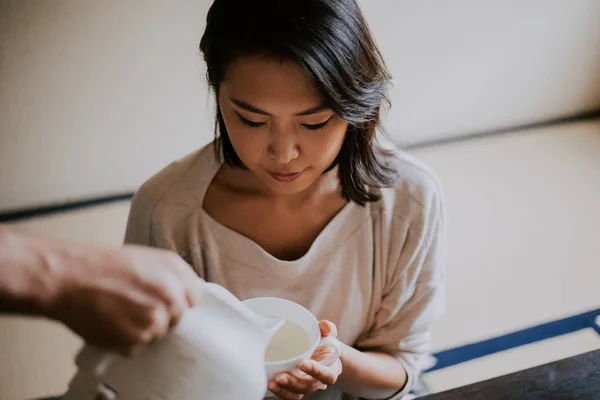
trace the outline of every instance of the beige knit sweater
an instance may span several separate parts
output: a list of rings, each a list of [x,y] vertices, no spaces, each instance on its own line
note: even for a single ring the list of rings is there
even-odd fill
[[[180,254],[203,279],[224,286],[241,300],[259,296],[276,296],[292,300],[308,308],[317,318],[330,320],[337,325],[340,341],[360,349],[377,349],[391,353],[405,366],[409,377],[408,385],[392,399],[401,399],[408,393],[420,369],[420,363],[428,351],[430,327],[443,310],[443,290],[445,247],[446,240],[442,190],[436,178],[426,167],[409,155],[398,151],[397,165],[401,177],[394,188],[383,189],[381,199],[364,207],[351,203],[341,210],[321,233],[304,256],[293,262],[276,259],[251,240],[217,222],[202,209],[205,193],[220,166],[215,157],[211,144],[166,167],[145,183],[135,195],[129,218],[125,241],[172,250]],[[325,391],[304,398],[323,400],[355,399],[333,386]]]

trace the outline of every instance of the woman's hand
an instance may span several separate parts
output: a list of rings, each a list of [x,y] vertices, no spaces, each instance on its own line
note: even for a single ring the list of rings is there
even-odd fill
[[[337,380],[342,371],[342,364],[339,358],[330,365],[325,365],[319,362],[333,353],[332,349],[327,346],[321,346],[316,349],[310,360],[302,361],[298,366],[298,372],[285,372],[278,375],[275,378],[269,385],[269,389],[280,398],[284,400],[298,400],[311,393],[326,389],[328,385],[334,384]],[[337,329],[335,325],[328,321],[320,321],[319,325],[322,337],[337,337]]]

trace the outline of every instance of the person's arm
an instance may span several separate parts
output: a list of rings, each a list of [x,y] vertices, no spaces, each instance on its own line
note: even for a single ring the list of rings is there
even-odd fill
[[[58,290],[61,271],[48,259],[52,257],[42,241],[14,233],[10,230],[0,227],[0,312],[36,315],[45,315],[48,311],[48,307]]]
[[[337,385],[345,392],[366,399],[385,399],[392,396],[404,387],[407,381],[407,372],[401,363],[393,356],[386,353],[374,351],[367,351],[363,352],[349,346],[344,345],[341,359],[343,367],[343,371],[339,378]]]
[[[335,384],[345,392],[364,399],[383,399],[392,396],[405,386],[407,379],[407,373],[401,363],[391,355],[381,352],[362,352],[342,343],[342,355],[340,360],[329,366],[324,365],[319,362],[320,356],[315,359],[301,362],[298,367],[302,371],[307,374],[307,378],[289,373],[284,373],[287,382],[282,386],[277,380],[269,388],[283,399],[294,399],[297,393],[306,394],[325,389],[329,385]],[[329,356],[329,352],[323,352],[322,357]]]
[[[203,282],[178,255],[167,251],[136,246],[113,248],[56,241],[22,235],[0,227],[0,312],[21,313],[46,317],[62,322],[92,345],[129,354],[140,346],[162,336],[177,323],[184,310],[200,301]]]
[[[401,247],[395,266],[391,268],[376,319],[368,334],[357,342],[354,348],[347,347],[342,354],[343,371],[338,380],[337,384],[343,391],[365,399],[400,399],[409,392],[421,370],[422,360],[429,350],[429,341],[432,324],[443,311],[444,271],[446,248],[446,233],[441,192],[435,190],[423,212],[420,232],[410,232],[408,241]]]

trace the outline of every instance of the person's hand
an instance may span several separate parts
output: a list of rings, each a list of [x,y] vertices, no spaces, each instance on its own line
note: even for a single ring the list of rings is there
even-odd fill
[[[131,355],[144,345],[165,335],[179,320],[184,311],[200,301],[203,281],[195,274],[191,267],[176,254],[162,250],[135,246],[126,246],[120,249],[110,249],[79,245],[66,247],[56,259],[47,261],[56,271],[60,278],[55,295],[49,300],[47,315],[62,322],[89,344],[126,355]]]
[[[342,371],[342,364],[339,358],[330,365],[325,365],[319,362],[332,354],[333,350],[327,346],[321,346],[316,349],[310,360],[302,361],[298,366],[299,371],[294,373],[286,372],[277,375],[273,381],[269,383],[269,390],[283,400],[298,400],[311,393],[326,389],[328,385],[333,385],[337,380]],[[328,321],[320,321],[319,325],[322,337],[332,336],[337,338],[337,329],[335,325]]]

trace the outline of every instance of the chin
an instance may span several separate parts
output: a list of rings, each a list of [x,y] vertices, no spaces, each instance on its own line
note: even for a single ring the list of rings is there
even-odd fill
[[[278,181],[271,176],[268,173],[260,177],[263,183],[273,194],[282,195],[293,195],[301,193],[308,189],[313,184],[315,180],[310,176],[301,176],[298,180],[291,182],[282,182]]]

